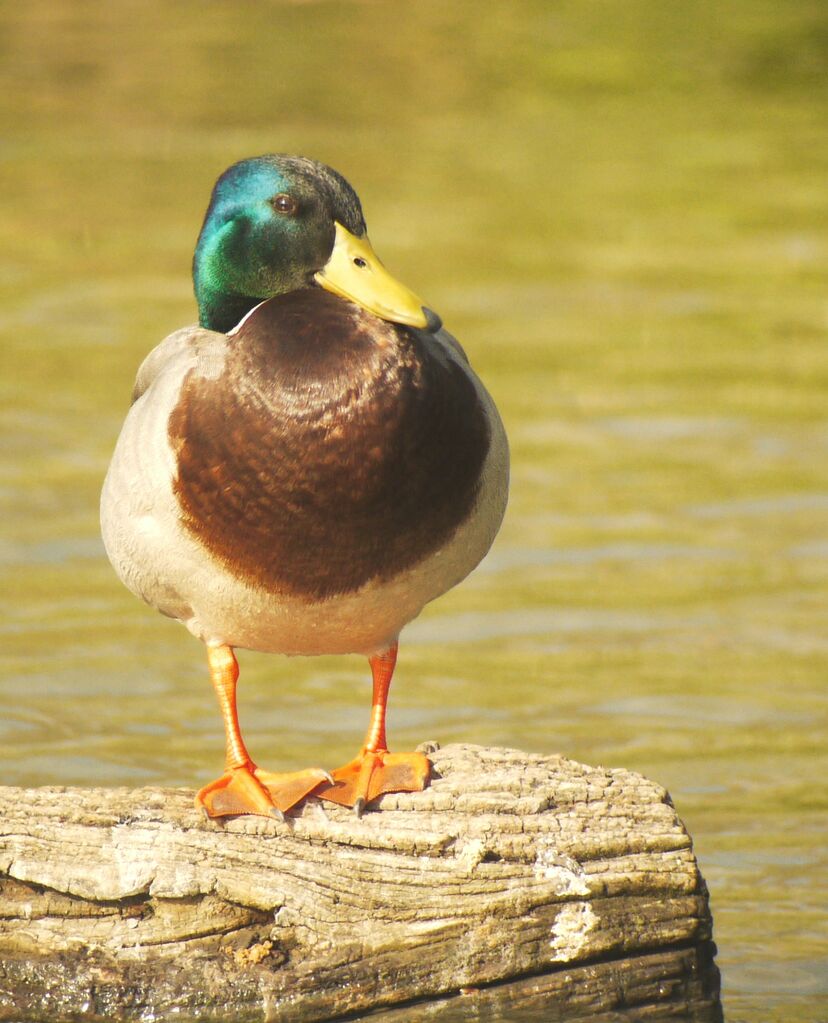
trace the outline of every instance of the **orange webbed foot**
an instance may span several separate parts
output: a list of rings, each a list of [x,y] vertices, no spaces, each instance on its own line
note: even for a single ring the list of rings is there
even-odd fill
[[[196,796],[196,806],[201,806],[210,818],[235,815],[259,815],[284,819],[284,813],[324,784],[330,784],[331,776],[323,770],[314,768],[292,773],[275,773],[264,771],[249,764],[228,769],[222,776],[201,789]]]
[[[322,785],[332,783],[332,777],[324,770],[313,768],[297,772],[276,774],[258,769],[250,758],[242,738],[236,707],[236,689],[239,671],[236,659],[231,647],[227,645],[208,646],[207,652],[211,678],[221,709],[226,741],[225,774],[199,790],[195,802],[211,817],[252,814],[283,819],[284,813]]]
[[[359,817],[367,804],[385,793],[422,791],[428,783],[431,772],[431,763],[424,754],[415,752],[392,753],[385,749],[371,750],[363,749],[357,758],[333,772],[334,784],[315,792],[317,797],[353,808]]]
[[[316,792],[317,797],[353,808],[360,817],[366,804],[386,793],[422,791],[428,783],[431,772],[431,763],[425,755],[417,752],[403,753],[388,752],[385,728],[387,698],[397,656],[397,645],[395,641],[388,649],[369,658],[373,676],[373,691],[371,720],[364,744],[358,756],[352,761],[333,772],[334,783]]]

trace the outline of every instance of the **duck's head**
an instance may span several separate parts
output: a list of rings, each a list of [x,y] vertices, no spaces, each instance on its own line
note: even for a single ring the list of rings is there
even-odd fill
[[[224,332],[230,331],[249,310],[265,299],[306,287],[320,286],[358,304],[384,320],[431,330],[440,329],[439,317],[425,307],[417,296],[391,276],[379,261],[368,240],[360,200],[345,178],[326,165],[301,157],[273,154],[239,161],[222,174],[215,185],[195,251],[193,274],[201,326]]]

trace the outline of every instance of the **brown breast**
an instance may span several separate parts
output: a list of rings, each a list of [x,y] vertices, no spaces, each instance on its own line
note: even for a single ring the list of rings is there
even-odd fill
[[[325,291],[313,289],[275,298],[260,306],[232,337],[223,375],[209,380],[190,371],[169,422],[169,436],[179,463],[174,488],[188,529],[232,574],[268,591],[319,599],[353,591],[373,579],[387,580],[439,548],[472,511],[490,439],[485,413],[470,377],[423,334],[387,323]]]

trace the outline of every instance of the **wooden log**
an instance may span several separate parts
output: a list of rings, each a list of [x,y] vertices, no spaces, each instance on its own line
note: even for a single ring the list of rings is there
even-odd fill
[[[0,1020],[313,1021],[477,989],[476,999],[489,998],[486,986],[511,982],[505,993],[515,1007],[540,999],[554,1019],[595,1018],[624,1006],[638,1006],[637,1020],[668,1008],[678,1019],[721,1020],[707,895],[688,836],[663,788],[627,770],[591,768],[560,757],[532,756],[509,750],[427,744],[436,775],[424,793],[387,795],[360,820],[343,808],[311,799],[285,823],[254,817],[209,821],[193,805],[193,792],[175,789],[0,788]]]

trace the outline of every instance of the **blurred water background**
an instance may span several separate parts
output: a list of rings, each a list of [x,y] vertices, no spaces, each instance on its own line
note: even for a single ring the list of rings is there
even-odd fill
[[[98,534],[97,497],[140,359],[154,343],[195,316],[188,268],[213,179],[234,159],[274,150],[307,153],[338,167],[361,193],[374,246],[388,266],[440,312],[496,398],[510,434],[514,467],[510,512],[491,556],[468,582],[429,608],[405,634],[391,704],[390,739],[399,749],[426,739],[506,745],[638,770],[666,785],[691,833],[711,894],[729,1022],[799,1023],[828,1020],[828,914],[825,907],[828,534],[828,291],[828,6],[808,0],[676,4],[518,0],[499,2],[181,2],[163,4],[36,1],[0,4],[0,257],[2,665],[2,782],[10,784],[200,785],[218,772],[224,743],[199,644],[124,591],[106,561]],[[253,754],[268,768],[337,763],[353,756],[367,722],[369,673],[360,658],[290,660],[242,653],[241,716]]]

